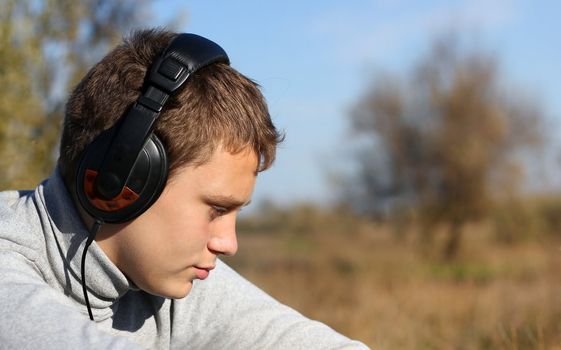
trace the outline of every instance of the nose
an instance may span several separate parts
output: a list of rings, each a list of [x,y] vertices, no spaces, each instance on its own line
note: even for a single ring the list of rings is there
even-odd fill
[[[237,251],[238,247],[236,231],[236,220],[235,216],[226,215],[216,222],[212,230],[211,236],[208,242],[208,249],[218,255],[233,256]]]

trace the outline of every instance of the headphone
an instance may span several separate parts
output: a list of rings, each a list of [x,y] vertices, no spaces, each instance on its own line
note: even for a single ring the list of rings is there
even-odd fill
[[[201,36],[183,33],[177,35],[152,65],[146,77],[144,92],[118,122],[111,128],[104,131],[87,146],[77,167],[75,179],[75,192],[79,205],[97,221],[109,223],[122,223],[136,218],[149,208],[159,197],[165,186],[168,175],[168,159],[163,143],[153,132],[153,127],[170,96],[186,83],[190,75],[205,66],[218,62],[229,64],[229,59],[225,51],[217,44]]]

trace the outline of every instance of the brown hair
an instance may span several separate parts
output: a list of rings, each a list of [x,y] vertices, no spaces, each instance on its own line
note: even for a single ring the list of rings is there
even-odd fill
[[[171,174],[182,166],[190,164],[202,164],[209,160],[215,149],[221,144],[228,152],[236,153],[248,147],[254,150],[260,161],[257,172],[269,168],[274,160],[277,144],[282,141],[282,136],[276,129],[271,120],[266,103],[257,84],[225,64],[217,63],[199,69],[177,93],[169,99],[156,123],[154,131],[162,140],[167,150]],[[141,94],[146,73],[151,64],[177,34],[159,29],[149,29],[135,32],[94,66],[72,92],[66,106],[66,112],[60,150],[59,165],[70,172],[74,171],[82,151],[100,133],[114,125],[117,121]]]

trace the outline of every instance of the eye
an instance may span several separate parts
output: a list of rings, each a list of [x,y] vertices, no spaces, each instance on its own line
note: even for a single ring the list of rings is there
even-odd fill
[[[211,206],[210,207],[210,214],[209,216],[211,221],[228,213],[229,211],[229,209],[224,207],[213,205]]]

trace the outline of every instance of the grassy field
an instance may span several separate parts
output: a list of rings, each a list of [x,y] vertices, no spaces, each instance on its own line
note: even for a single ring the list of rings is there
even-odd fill
[[[404,233],[398,238],[389,226],[363,222],[349,216],[335,216],[310,210],[298,211],[297,217],[281,215],[271,222],[263,221],[257,224],[249,218],[239,225],[239,254],[225,260],[250,280],[282,302],[291,306],[311,318],[320,320],[347,336],[360,340],[375,349],[561,349],[561,242],[551,237],[528,239],[507,245],[498,243],[489,226],[482,224],[466,227],[459,256],[451,263],[440,259],[441,236],[437,233],[435,241],[428,247],[414,232]]]

